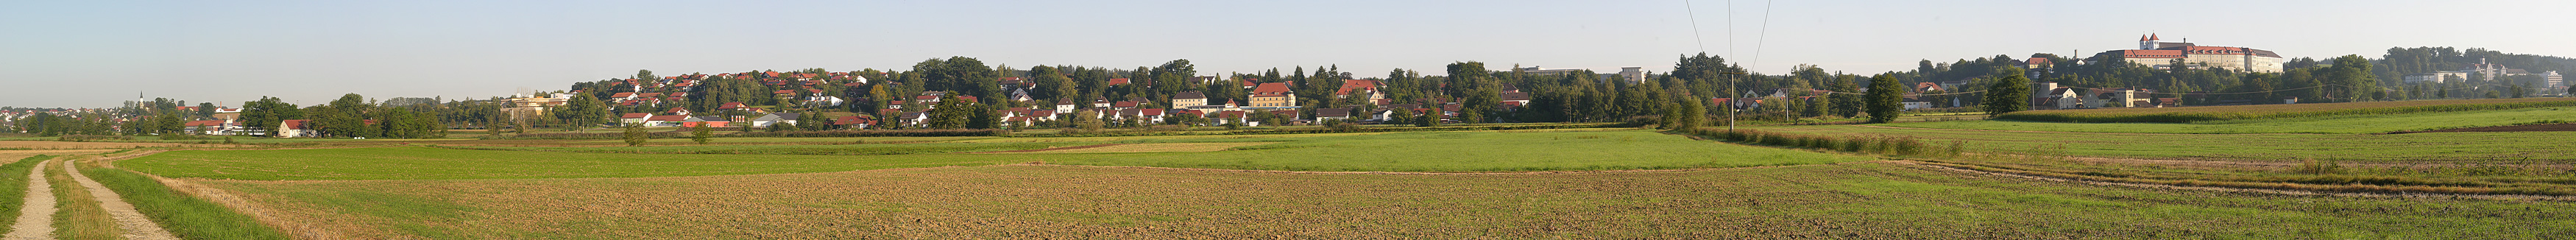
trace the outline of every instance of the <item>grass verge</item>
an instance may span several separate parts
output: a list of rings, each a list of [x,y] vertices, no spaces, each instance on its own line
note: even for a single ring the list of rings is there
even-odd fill
[[[17,217],[23,210],[25,203],[25,195],[28,187],[30,174],[33,168],[55,156],[37,155],[24,158],[17,161],[0,166],[0,233],[11,231]]]
[[[153,178],[129,170],[92,167],[90,165],[82,165],[80,172],[116,192],[139,211],[176,236],[185,239],[288,239],[286,235],[274,228],[259,223],[254,219],[213,202],[196,198],[163,185]]]
[[[47,171],[47,177],[53,185],[60,209],[54,217],[55,236],[59,239],[121,239],[121,228],[106,211],[99,200],[89,193],[88,189],[70,177],[68,172],[60,171]],[[62,161],[53,161],[40,167],[62,169]]]

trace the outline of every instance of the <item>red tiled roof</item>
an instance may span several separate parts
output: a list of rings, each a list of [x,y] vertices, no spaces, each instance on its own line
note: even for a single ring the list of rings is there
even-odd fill
[[[1353,80],[1343,80],[1343,83],[1335,93],[1335,95],[1349,95],[1358,90],[1364,90],[1375,91],[1381,86],[1379,82],[1375,80],[1361,80],[1355,79]]]
[[[634,96],[635,94],[631,92],[619,92],[621,93],[616,93],[612,94],[611,98],[625,98]]]
[[[686,121],[688,116],[682,115],[660,115],[658,116],[653,116],[645,120],[647,121]]]
[[[2120,56],[2124,58],[2185,58],[2185,53],[2181,50],[2120,50]]]
[[[205,120],[201,121],[192,121],[184,123],[184,126],[200,127],[207,126],[220,126],[224,124],[224,121],[218,120]]]
[[[1268,97],[1285,96],[1291,91],[1286,83],[1273,82],[1275,83],[1263,83],[1253,89],[1252,94],[1257,97]]]
[[[748,108],[744,103],[738,102],[731,102],[725,103],[720,105],[719,110],[743,109]]]
[[[646,118],[652,116],[650,113],[627,113],[621,115],[620,119],[629,119]]]
[[[308,130],[309,128],[307,123],[311,120],[283,120],[280,127],[289,130]]]
[[[1130,84],[1130,78],[1114,78],[1109,80],[1106,84],[1109,85],[1121,85]]]

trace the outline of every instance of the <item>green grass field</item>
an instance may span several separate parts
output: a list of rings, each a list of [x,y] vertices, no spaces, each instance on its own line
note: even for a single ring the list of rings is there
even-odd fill
[[[2006,157],[1881,161],[1871,156],[1706,141],[1648,130],[1595,128],[1493,131],[1090,137],[830,138],[739,138],[730,145],[684,145],[685,139],[659,139],[656,146],[627,147],[601,140],[477,140],[414,143],[460,146],[271,150],[174,151],[118,162],[116,166],[240,193],[284,218],[351,239],[920,238],[1645,238],[2042,239],[2075,238],[2160,239],[2532,239],[2576,231],[2576,202],[2304,196],[2091,185],[1942,170],[1918,164],[1962,165],[2083,177],[2126,178],[2182,183],[2365,184],[2506,189],[2505,193],[2570,191],[2576,171],[2552,172],[2483,164],[2576,164],[2564,133],[2274,134],[2152,134],[2105,132],[2039,132],[1887,127],[2109,127],[2102,131],[2174,132],[2251,130],[2340,132],[2547,118],[2559,110],[2519,109],[2387,115],[2387,119],[2339,117],[2204,122],[2208,129],[2145,124],[2005,125],[2024,122],[1973,121],[1853,125],[1747,127],[1777,133],[1910,136],[1942,146],[1960,140],[1977,153],[2152,159],[2187,159],[2249,164],[2169,165]],[[1660,169],[1699,169],[1674,172],[1579,172],[1532,174],[1326,174],[1003,164],[1032,162],[1067,165],[1352,172],[1505,172]],[[1174,143],[1221,143],[1214,152],[969,153],[1115,144],[1142,149],[1186,149]],[[2356,165],[2336,174],[2293,173],[2276,167],[2306,159],[2338,160]],[[2401,164],[2446,164],[2460,167],[2417,171]]]
[[[818,138],[766,137],[715,137],[710,139],[710,144],[775,143],[875,143],[898,142],[937,142],[999,138],[997,137],[840,137]],[[664,139],[650,139],[647,144],[694,144],[693,139],[683,138],[668,138]],[[567,141],[571,143],[605,143],[624,144],[624,140],[584,140],[580,141]]]
[[[1646,131],[1590,132],[1423,132],[1305,138],[1281,143],[1237,148],[1248,150],[1196,153],[1116,154],[1098,157],[1049,162],[1062,164],[1310,171],[1488,172],[1493,171],[1614,170],[1704,168],[1815,164],[1872,160],[1864,157],[1724,144]]]
[[[2360,134],[2439,129],[2516,125],[2545,121],[2576,121],[2576,108],[2553,107],[2457,112],[2437,112],[2360,116],[2341,116],[2298,118],[2209,121],[2186,123],[2079,123],[2012,121],[1952,121],[1888,123],[1881,126],[1925,128],[2068,132],[2232,134],[2257,133],[2303,133]]]
[[[11,216],[4,218],[0,218],[0,232],[10,231],[14,225],[16,218],[24,209],[26,193],[28,189],[32,170],[43,162],[55,156],[37,155],[27,157],[5,164],[0,164],[0,216]]]
[[[2426,133],[2381,135],[2325,134],[2149,134],[2050,132],[2017,132],[1974,130],[1900,128],[1884,128],[1848,125],[1753,127],[1763,131],[1814,134],[1910,136],[1945,144],[1950,141],[1968,141],[1968,150],[1974,152],[2012,153],[2039,150],[2062,150],[2068,155],[2089,157],[2277,161],[2312,159],[2397,163],[2500,163],[2516,161],[2540,161],[2554,163],[2576,163],[2576,148],[2567,147],[2568,134],[2561,132]]]
[[[148,176],[127,170],[95,167],[94,163],[77,166],[82,174],[91,178],[107,188],[119,193],[120,197],[154,222],[178,237],[184,239],[290,239],[275,227],[263,225],[250,217],[210,201],[193,197],[164,185]]]
[[[378,148],[200,151],[173,151],[117,162],[118,166],[164,177],[266,180],[462,179],[561,178],[684,176],[823,172],[874,169],[974,165],[1028,162],[1040,160],[1024,155],[910,155],[864,156],[731,154],[634,154],[521,151],[457,150],[422,147],[385,147]]]
[[[436,149],[423,147],[281,150],[183,151],[164,153],[121,162],[120,166],[162,176],[266,180],[444,179],[689,176],[842,171],[868,169],[1034,162],[1065,164],[1314,171],[1380,171],[1451,172],[1664,169],[1790,165],[1864,161],[1871,158],[1793,150],[1723,144],[1640,130],[1622,131],[1450,132],[1419,132],[1372,134],[1335,134],[1300,137],[1265,136],[1242,138],[1198,136],[1074,138],[1030,138],[1063,141],[1031,143],[954,143],[797,146],[785,145],[601,147],[474,147],[530,151]],[[989,154],[928,154],[936,152],[979,152],[1112,143],[1195,142],[1237,142],[1274,141],[1281,143],[1242,147],[1235,151],[1168,153]],[[862,156],[798,155],[854,153],[923,153],[902,155]],[[722,153],[729,154],[619,154],[615,152]]]
[[[1084,145],[1076,143],[917,143],[913,144],[849,144],[827,145],[677,145],[655,146],[575,147],[502,147],[464,146],[447,148],[481,150],[540,151],[567,152],[698,154],[785,154],[808,155],[885,155],[983,152],[1038,149]]]
[[[1656,238],[1735,239],[1823,238],[2024,239],[2099,238],[2138,239],[2427,239],[2534,239],[2576,231],[2576,205],[2560,202],[2320,197],[2110,187],[2002,178],[1881,162],[1679,172],[1491,175],[1330,175],[1038,166],[999,166],[779,175],[586,179],[335,181],[312,182],[210,181],[206,184],[258,196],[255,200],[352,238],[730,239],[735,238],[1114,238],[1137,239],[1274,237],[1289,238]]]
[[[2184,123],[2208,121],[2379,115],[2442,112],[2477,111],[2545,107],[2576,107],[2576,98],[2508,98],[2503,99],[2442,100],[2297,104],[2144,108],[2117,108],[2020,111],[1997,115],[1996,119],[2031,121],[2105,123],[2117,122],[2145,122]]]

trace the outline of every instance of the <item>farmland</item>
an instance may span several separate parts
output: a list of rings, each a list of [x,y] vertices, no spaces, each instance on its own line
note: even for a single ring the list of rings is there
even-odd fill
[[[1865,157],[1722,144],[1645,131],[1544,131],[1503,133],[1489,132],[1421,132],[1370,134],[1337,134],[1299,137],[1280,135],[1210,137],[1204,136],[1067,138],[1041,138],[1039,143],[941,143],[802,146],[788,145],[597,147],[472,147],[503,150],[467,150],[412,147],[333,149],[193,151],[170,152],[119,162],[120,166],[167,177],[270,180],[551,178],[683,176],[819,172],[891,168],[1036,162],[1085,165],[1245,169],[1249,170],[1449,172],[1666,169],[1814,164],[1870,160]],[[1024,154],[928,154],[937,151],[875,156],[826,156],[854,151],[956,147],[945,152],[1019,150],[1112,143],[1206,143],[1210,142],[1278,142],[1233,148],[1241,151],[1202,151]],[[721,153],[728,154],[616,154],[628,152]],[[1546,139],[1539,141],[1507,141],[1503,139]]]
[[[2576,107],[2546,107],[2538,108],[2450,112],[2434,112],[2357,116],[2341,116],[2265,119],[2202,121],[2186,123],[2085,123],[2010,121],[1950,121],[1889,123],[1882,126],[1922,128],[2032,131],[2067,132],[2228,134],[2279,133],[2359,134],[2514,125],[2556,121],[2561,122],[2576,121]]]
[[[798,174],[596,179],[315,181],[211,180],[203,183],[259,197],[254,201],[282,209],[284,217],[351,238],[1203,238],[1281,237],[1290,238],[2212,238],[2539,238],[2576,230],[2576,206],[2558,202],[2324,197],[2107,187],[1993,177],[1883,162],[1669,172],[1473,175],[1303,174],[1017,165]]]
[[[1998,115],[1997,119],[2033,121],[2106,123],[2115,122],[2146,122],[2183,123],[2205,121],[2345,116],[2493,110],[2544,107],[2565,107],[2576,106],[2576,100],[2561,98],[2511,98],[2507,99],[2446,100],[2304,104],[2152,108],[2125,108],[2021,111]]]
[[[1903,136],[1940,146],[1960,140],[1968,154],[1956,156],[1888,156],[1734,144],[1648,130],[1618,128],[1298,134],[1046,137],[718,138],[714,145],[661,138],[640,147],[604,140],[532,139],[328,142],[356,148],[172,151],[116,162],[115,166],[245,197],[241,207],[268,213],[259,221],[309,237],[375,239],[620,238],[1556,238],[2539,238],[2576,230],[2576,202],[2519,199],[2353,197],[2099,185],[2027,177],[2176,186],[2362,193],[2576,195],[2576,150],[2564,147],[2562,134],[2526,132],[2375,134],[2219,134],[2225,129],[2278,129],[2329,122],[2350,128],[2310,127],[2330,132],[2378,132],[2445,118],[2545,119],[2564,113],[2549,107],[2349,117],[2284,118],[2173,124],[2227,126],[2195,129],[2132,123],[2100,124],[1962,121],[1870,125],[1746,126],[1766,132],[1836,136]],[[1974,128],[2004,124],[2061,124],[2065,127],[2126,126],[2137,133]],[[2302,172],[2318,160],[2340,163],[2323,172]]]

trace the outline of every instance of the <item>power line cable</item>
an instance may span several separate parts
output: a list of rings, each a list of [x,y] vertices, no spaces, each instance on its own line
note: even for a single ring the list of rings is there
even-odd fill
[[[1697,23],[1695,15],[1695,8],[1691,6],[1690,0],[1683,0],[1686,7],[1686,12],[1690,17],[1692,29],[1694,33],[1695,41],[1698,45],[1700,51],[1703,53],[1707,52],[1705,47],[1703,34],[1700,33],[1700,29]]]

